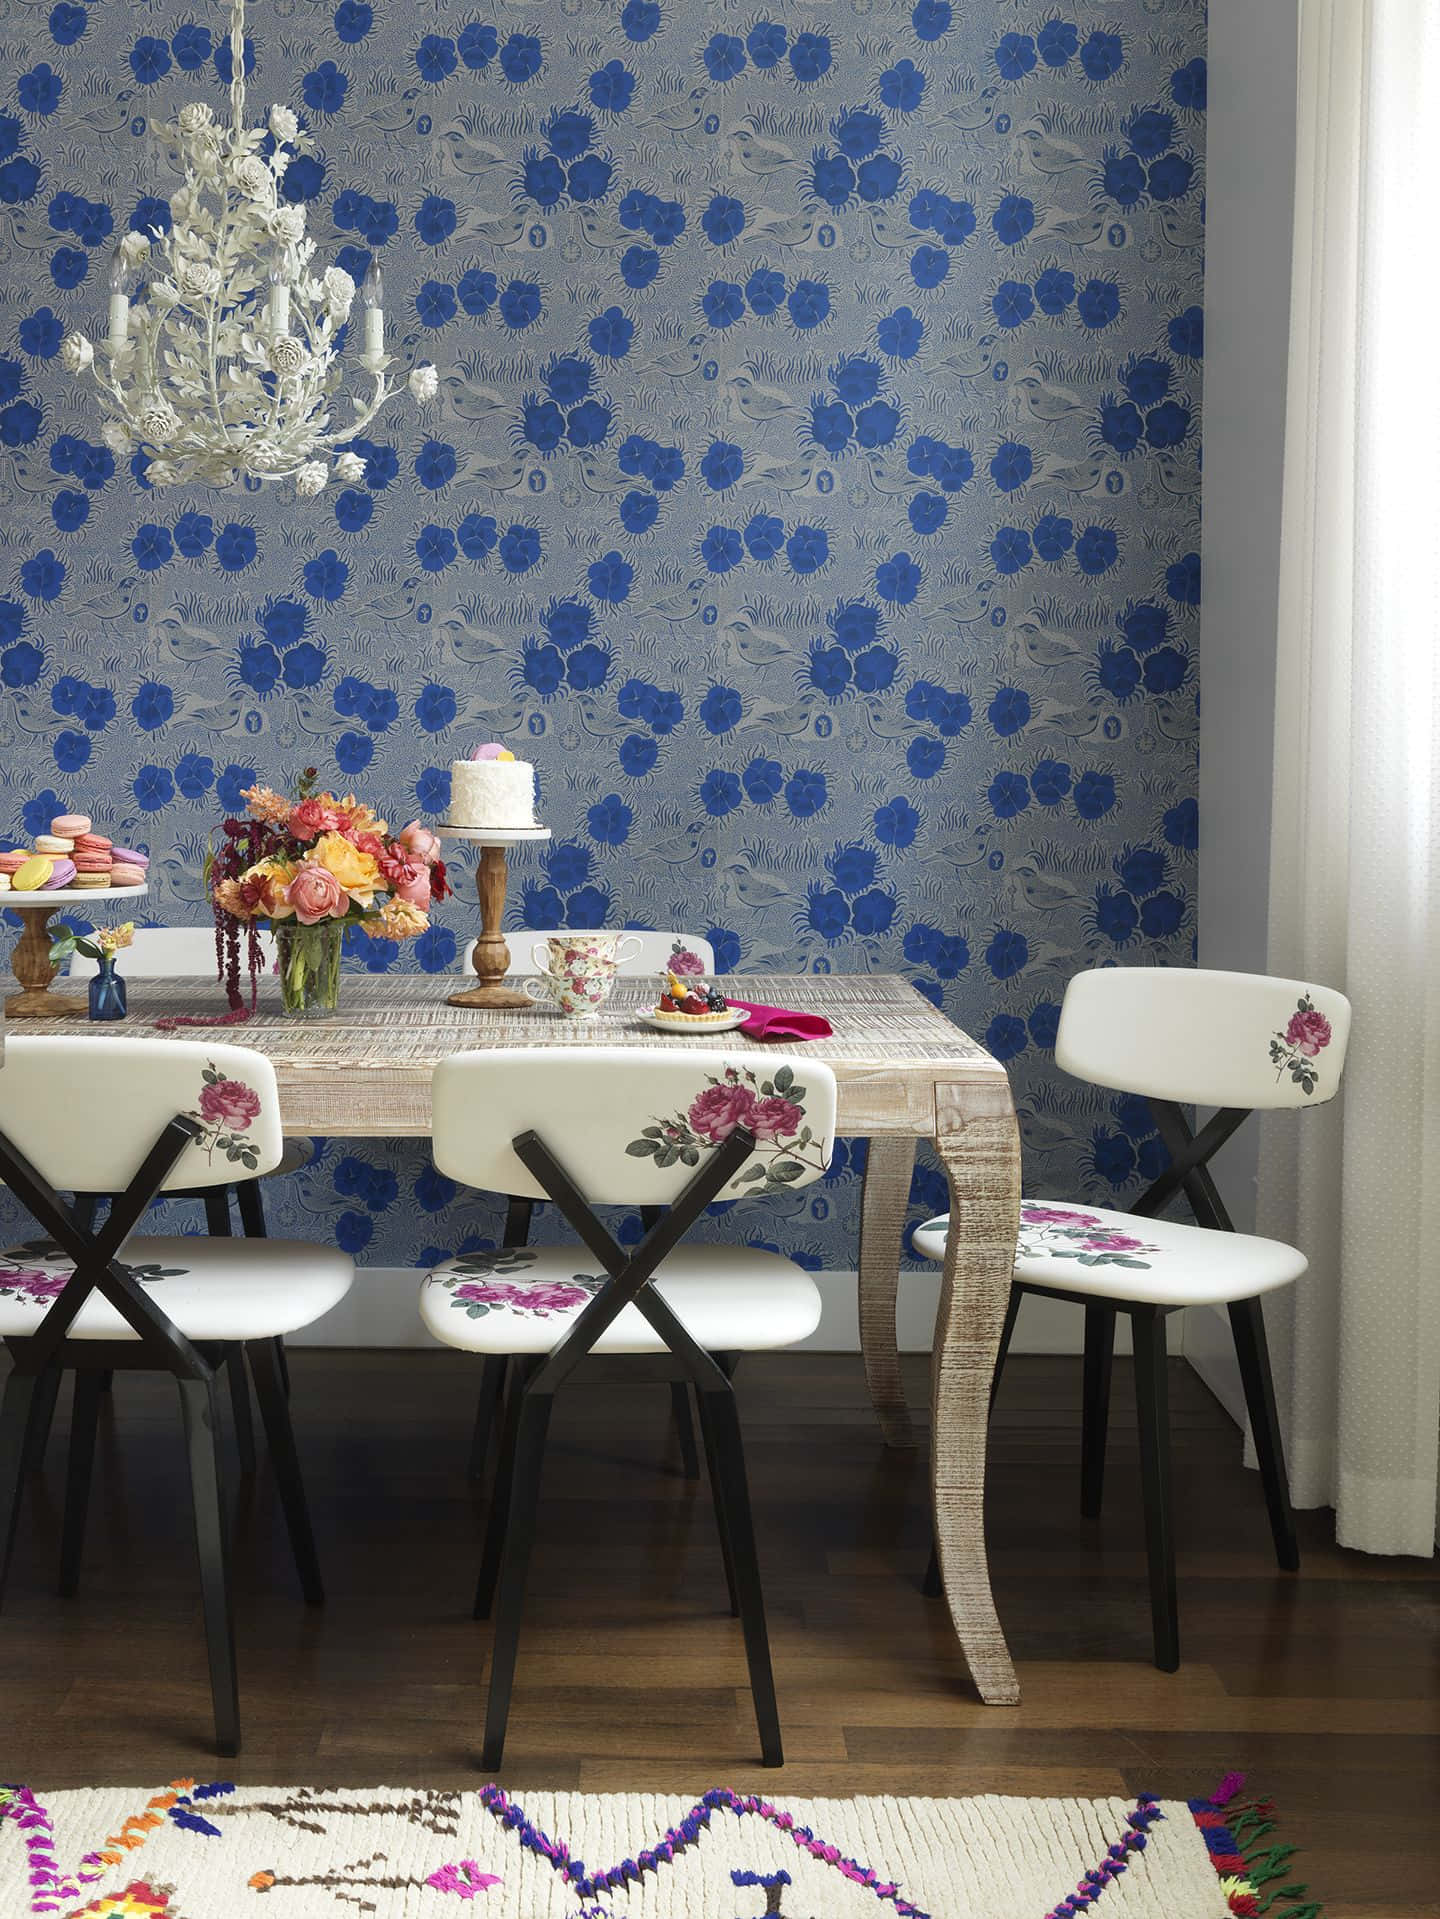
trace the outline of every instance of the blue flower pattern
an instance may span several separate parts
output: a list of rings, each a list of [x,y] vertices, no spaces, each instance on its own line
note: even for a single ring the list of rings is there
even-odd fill
[[[65,331],[103,329],[107,253],[119,231],[169,227],[171,207],[149,128],[197,93],[223,111],[231,51],[215,18],[66,0],[12,20],[13,63],[0,85],[0,822],[17,843],[74,804],[153,852],[151,917],[198,920],[205,834],[255,776],[282,782],[313,760],[328,783],[362,782],[393,817],[444,814],[451,758],[494,736],[540,766],[550,848],[516,864],[511,919],[535,925],[674,924],[709,933],[722,969],[897,969],[992,1048],[1014,1075],[1034,1190],[1111,1196],[1154,1174],[1164,1152],[1144,1112],[1085,1093],[1054,1071],[1055,1026],[1066,977],[1097,960],[1187,962],[1193,950],[1205,45],[1198,0],[1120,0],[1046,9],[1006,0],[866,0],[825,15],[791,0],[732,16],[687,0],[565,0],[552,11],[378,9],[367,0],[256,9],[246,55],[253,101],[290,103],[318,141],[284,178],[329,262],[384,266],[392,350],[440,369],[439,407],[423,419],[401,404],[356,444],[365,476],[298,508],[264,491],[155,493],[140,459],[117,463],[58,367]],[[495,1238],[496,1207],[455,1191],[408,1145],[334,1144],[272,1200],[278,1229],[333,1236],[369,1261],[427,1265]],[[754,1207],[745,1226],[813,1266],[852,1266],[861,1147],[849,1147],[820,1187]],[[472,929],[462,875],[456,901],[411,948],[358,942],[356,966],[451,968]],[[944,1210],[943,1186],[922,1153],[913,1213]]]

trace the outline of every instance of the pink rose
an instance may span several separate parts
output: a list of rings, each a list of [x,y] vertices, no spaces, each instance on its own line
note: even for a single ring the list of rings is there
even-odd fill
[[[407,824],[397,836],[399,843],[417,858],[431,864],[438,856],[441,844],[438,837],[417,819]]]
[[[672,950],[668,962],[668,969],[678,977],[695,976],[704,976],[705,966],[700,956],[691,950],[677,945]]]
[[[1308,1057],[1314,1057],[1331,1042],[1332,1030],[1330,1023],[1320,1012],[1313,1010],[1297,1011],[1291,1018],[1285,1032],[1286,1042]]]
[[[60,1295],[71,1276],[69,1272],[48,1273],[38,1269],[0,1269],[0,1289],[12,1291],[35,1305],[48,1305]]]
[[[1120,1252],[1138,1250],[1143,1246],[1143,1242],[1139,1239],[1117,1231],[1103,1229],[1099,1232],[1087,1235],[1081,1243],[1088,1249]]]
[[[395,896],[420,908],[428,908],[431,898],[431,881],[429,868],[420,856],[404,852],[397,847],[380,852],[379,863],[382,874]]]
[[[328,805],[317,799],[312,798],[299,802],[291,811],[288,823],[290,831],[295,838],[304,842],[312,841],[324,833],[338,830],[341,823],[340,815],[333,805]]]
[[[798,1131],[803,1119],[803,1109],[779,1094],[762,1099],[756,1103],[749,1123],[757,1138],[772,1141],[785,1137],[793,1137]]]
[[[546,1316],[553,1312],[567,1312],[588,1301],[590,1295],[585,1288],[563,1280],[528,1283],[492,1279],[468,1281],[455,1288],[453,1298],[469,1303],[506,1307],[512,1310]]]
[[[286,898],[301,923],[311,925],[330,917],[343,918],[349,907],[349,898],[332,872],[317,861],[308,861],[297,870],[286,891]]]
[[[754,1126],[756,1102],[753,1094],[745,1085],[727,1082],[706,1089],[691,1103],[688,1116],[690,1127],[697,1136],[716,1144],[726,1140],[738,1125]]]
[[[233,1131],[246,1131],[261,1111],[261,1099],[249,1086],[235,1080],[223,1079],[203,1086],[199,1098],[200,1115],[210,1124],[222,1125]]]
[[[1021,1218],[1024,1223],[1040,1225],[1076,1225],[1094,1227],[1100,1224],[1093,1214],[1065,1208],[1031,1203],[1022,1207]]]

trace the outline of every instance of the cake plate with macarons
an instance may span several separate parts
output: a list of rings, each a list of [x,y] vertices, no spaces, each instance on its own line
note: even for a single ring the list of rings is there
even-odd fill
[[[4,1011],[7,1018],[62,1018],[89,1014],[88,995],[75,996],[50,991],[59,968],[51,959],[51,918],[65,907],[78,902],[92,909],[98,898],[128,900],[146,896],[148,855],[115,846],[109,838],[94,832],[90,815],[76,812],[56,815],[48,834],[36,836],[31,851],[16,849],[0,855],[0,909],[15,909],[23,929],[11,960],[20,991],[5,1000]]]
[[[0,909],[14,909],[20,917],[23,929],[12,956],[13,972],[21,990],[4,1000],[6,1018],[54,1018],[88,1016],[88,995],[52,992],[50,988],[59,970],[49,957],[53,936],[48,926],[56,914],[67,908],[77,908],[90,915],[98,904],[142,898],[148,893],[148,883],[117,886],[0,892]]]

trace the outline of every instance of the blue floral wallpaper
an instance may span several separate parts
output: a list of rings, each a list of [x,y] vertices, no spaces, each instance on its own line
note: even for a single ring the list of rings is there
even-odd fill
[[[366,478],[306,504],[258,491],[159,493],[104,448],[92,404],[59,370],[61,335],[102,326],[113,237],[170,220],[156,121],[197,95],[224,109],[225,19],[182,0],[7,3],[0,66],[0,828],[17,843],[74,805],[153,851],[151,918],[199,920],[206,832],[255,775],[281,784],[308,762],[402,818],[444,813],[450,759],[493,736],[537,762],[553,845],[515,864],[514,923],[680,924],[708,932],[728,968],[900,969],[1010,1065],[1020,1101],[1033,1191],[1124,1192],[1163,1157],[1143,1107],[1067,1085],[1052,1061],[1058,1004],[1069,973],[1096,960],[1187,962],[1194,922],[1205,54],[1202,0],[858,0],[831,8],[801,0],[418,0],[253,0],[251,103],[289,102],[319,142],[285,177],[323,251],[356,276],[383,262],[392,348],[441,369],[438,407],[397,402],[360,445]],[[335,1236],[369,1263],[408,1264],[494,1234],[494,1205],[457,1192],[409,1145],[334,1143],[271,1204],[278,1227]],[[823,1186],[711,1228],[750,1231],[816,1265],[853,1266],[860,1146]],[[473,893],[462,891],[399,964],[449,969],[473,923]],[[914,1214],[943,1202],[935,1171],[920,1168]],[[354,963],[381,969],[393,950],[365,946]]]

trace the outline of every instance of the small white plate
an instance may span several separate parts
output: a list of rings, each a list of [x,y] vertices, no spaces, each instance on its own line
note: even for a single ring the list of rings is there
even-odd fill
[[[723,1020],[716,1020],[703,1025],[691,1024],[680,1025],[649,1010],[640,1010],[636,1016],[646,1024],[672,1036],[691,1038],[728,1032],[739,1028],[752,1016],[746,1009],[732,1009]]]

